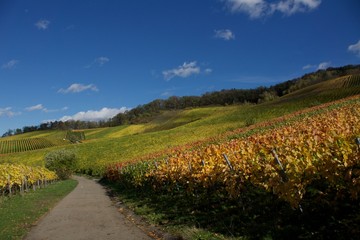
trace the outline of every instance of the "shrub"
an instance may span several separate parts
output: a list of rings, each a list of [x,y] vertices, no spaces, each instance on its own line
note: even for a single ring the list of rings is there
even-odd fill
[[[50,170],[55,171],[59,178],[62,179],[67,179],[72,175],[76,168],[77,162],[76,155],[72,151],[66,150],[57,150],[47,154],[45,157],[45,167],[49,169]]]

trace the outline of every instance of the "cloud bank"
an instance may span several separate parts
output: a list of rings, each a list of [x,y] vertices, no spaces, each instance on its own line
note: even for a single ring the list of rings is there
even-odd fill
[[[78,121],[95,121],[106,120],[111,118],[120,113],[123,113],[129,109],[125,107],[117,108],[107,108],[105,107],[100,110],[96,111],[97,110],[90,110],[85,112],[83,111],[77,113],[71,116],[64,116],[60,119],[58,120],[63,121],[67,121],[71,120]]]

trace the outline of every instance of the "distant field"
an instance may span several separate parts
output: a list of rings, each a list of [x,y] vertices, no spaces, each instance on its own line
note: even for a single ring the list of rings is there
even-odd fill
[[[310,107],[337,100],[346,97],[360,94],[360,76],[346,76],[313,85],[270,102],[259,104],[247,104],[227,106],[216,106],[190,109],[164,112],[149,123],[144,124],[85,130],[85,139],[81,144],[59,145],[48,148],[9,154],[0,156],[0,162],[7,162],[26,163],[32,165],[43,165],[43,160],[46,153],[55,149],[64,148],[75,150],[80,162],[79,170],[91,174],[101,174],[108,163],[127,161],[140,158],[153,153],[164,154],[170,148],[195,142],[215,137],[230,131],[266,121]],[[45,137],[49,139],[60,139],[64,138],[64,132],[56,131],[36,132],[6,139],[13,140],[20,138],[34,138]]]

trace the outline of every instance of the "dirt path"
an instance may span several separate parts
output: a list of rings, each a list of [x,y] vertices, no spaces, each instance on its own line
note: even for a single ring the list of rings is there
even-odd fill
[[[41,220],[36,225],[25,238],[27,240],[42,240],[49,239],[53,240],[62,239],[77,240],[82,239],[86,240],[97,239],[95,240],[103,239],[146,240],[152,239],[135,225],[124,217],[116,208],[107,195],[105,189],[95,181],[76,176],[75,179],[79,182],[78,186]]]

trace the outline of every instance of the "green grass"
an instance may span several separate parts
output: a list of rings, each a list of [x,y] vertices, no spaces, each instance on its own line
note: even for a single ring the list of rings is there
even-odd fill
[[[67,180],[54,183],[43,189],[39,189],[35,191],[31,191],[23,195],[17,195],[9,197],[0,197],[0,239],[22,239],[29,230],[34,222],[35,222],[44,214],[48,211],[60,200],[75,188],[78,182],[74,180]]]

